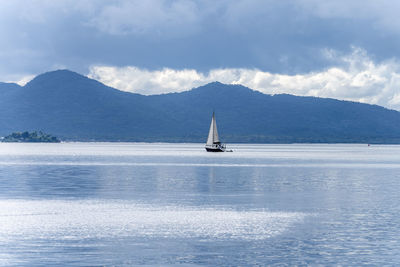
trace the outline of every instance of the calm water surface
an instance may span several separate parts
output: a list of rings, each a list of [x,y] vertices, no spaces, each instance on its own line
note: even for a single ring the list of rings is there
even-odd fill
[[[181,266],[323,265],[400,265],[400,146],[332,145],[232,145],[234,153],[206,153],[202,144],[76,143],[46,144],[0,144],[0,265],[5,266],[125,266],[139,265],[156,266]]]

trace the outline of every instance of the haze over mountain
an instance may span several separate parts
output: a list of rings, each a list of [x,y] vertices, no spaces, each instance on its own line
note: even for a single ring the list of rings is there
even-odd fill
[[[275,142],[279,143],[296,142],[333,142],[400,143],[400,113],[379,106],[338,100],[288,95],[267,95],[239,85],[228,85],[215,82],[185,92],[146,96],[120,91],[76,73],[66,70],[60,70],[41,74],[22,87],[16,84],[0,83],[0,135],[3,136],[16,131],[29,131],[40,130],[57,136],[64,140],[134,141],[205,142],[210,122],[212,111],[216,112],[218,127],[223,142]]]

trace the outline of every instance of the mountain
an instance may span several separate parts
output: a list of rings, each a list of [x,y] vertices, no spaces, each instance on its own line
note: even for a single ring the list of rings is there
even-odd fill
[[[212,113],[215,109],[219,132],[224,142],[233,142],[288,143],[293,142],[352,142],[375,143],[400,143],[400,113],[379,106],[332,99],[286,95],[266,95],[240,85],[227,85],[215,82],[184,92],[147,96],[119,91],[74,72],[66,70],[59,70],[39,75],[23,87],[14,84],[0,83],[0,137],[18,131],[44,131],[57,136],[64,140],[134,141],[205,142]]]
[[[0,82],[0,94],[2,95],[6,94],[11,93],[16,90],[17,90],[22,87],[17,84],[13,83],[8,83]]]

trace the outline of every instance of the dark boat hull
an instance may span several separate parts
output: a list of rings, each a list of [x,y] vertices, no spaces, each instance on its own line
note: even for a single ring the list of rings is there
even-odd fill
[[[209,152],[224,152],[226,151],[221,148],[213,148],[205,147],[206,151]]]

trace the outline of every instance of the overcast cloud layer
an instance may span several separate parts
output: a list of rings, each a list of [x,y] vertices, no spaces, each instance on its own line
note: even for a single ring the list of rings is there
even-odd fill
[[[269,93],[293,93],[299,95],[327,96],[379,104],[398,109],[399,96],[396,87],[400,54],[400,17],[397,13],[400,8],[400,2],[389,0],[355,0],[349,1],[289,0],[285,1],[265,0],[201,0],[126,0],[44,0],[26,1],[22,0],[0,1],[0,81],[25,81],[34,75],[54,69],[67,68],[93,77],[124,90],[134,91],[148,94],[184,90],[214,80],[229,83],[241,83],[252,88]]]

